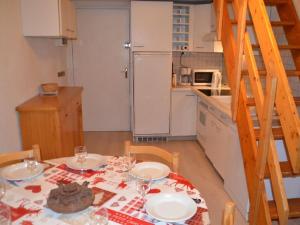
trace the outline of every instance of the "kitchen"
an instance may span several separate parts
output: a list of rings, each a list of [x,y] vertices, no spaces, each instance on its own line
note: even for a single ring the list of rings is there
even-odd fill
[[[215,170],[214,179],[224,181],[223,198],[236,201],[238,212],[237,219],[241,225],[247,217],[248,207],[248,194],[236,124],[232,122],[230,105],[231,101],[221,43],[216,38],[216,25],[213,5],[202,0],[205,4],[186,4],[179,1],[103,1],[70,1],[68,6],[70,11],[67,17],[69,33],[64,34],[57,30],[58,18],[52,14],[56,10],[50,2],[48,7],[40,3],[36,11],[28,5],[39,1],[22,1],[2,2],[1,9],[1,27],[5,27],[5,33],[0,42],[7,55],[1,55],[1,61],[5,62],[2,74],[13,74],[17,77],[7,76],[1,86],[4,94],[1,100],[4,106],[0,132],[3,139],[0,151],[10,149],[20,149],[22,145],[20,125],[14,108],[37,94],[41,83],[58,82],[60,86],[80,86],[84,88],[82,94],[83,127],[86,145],[95,132],[132,132],[131,139],[137,142],[162,145],[173,142],[198,140],[197,148],[204,153]],[[298,196],[298,192],[291,187],[291,196]],[[216,222],[220,217],[222,204],[218,209]],[[197,77],[206,76],[205,80],[198,81]],[[211,86],[218,87],[216,91],[210,91]],[[67,39],[60,39],[62,35]]]

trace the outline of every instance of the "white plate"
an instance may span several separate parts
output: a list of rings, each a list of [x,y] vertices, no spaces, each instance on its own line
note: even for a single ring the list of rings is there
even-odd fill
[[[13,181],[30,179],[42,173],[44,168],[42,164],[38,163],[36,168],[35,169],[31,171],[32,170],[27,169],[25,161],[20,163],[14,164],[3,168],[1,172],[2,177],[5,179]]]
[[[131,171],[130,174],[133,176],[141,179],[146,176],[146,177],[150,177],[154,180],[162,179],[163,178],[168,176],[170,172],[170,168],[164,164],[157,162],[143,162],[141,163],[137,163]]]
[[[185,221],[189,219],[194,216],[197,210],[196,204],[189,196],[185,194],[175,193],[159,193],[161,194],[156,194],[148,198],[145,207],[148,214],[154,218],[161,221],[166,222],[180,222]]]
[[[66,165],[70,168],[76,170],[82,170],[97,169],[101,166],[106,164],[106,160],[103,156],[95,154],[88,154],[85,161],[82,163],[80,163],[78,162],[76,157],[71,157],[67,160]]]

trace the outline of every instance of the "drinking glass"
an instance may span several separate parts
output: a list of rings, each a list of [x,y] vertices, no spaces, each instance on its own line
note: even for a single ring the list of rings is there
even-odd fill
[[[32,172],[37,168],[38,163],[34,154],[32,154],[30,155],[24,159],[25,165],[26,163],[26,168]]]
[[[144,207],[145,199],[146,194],[150,191],[153,180],[152,179],[150,176],[143,176],[143,177],[136,179],[136,189],[138,193],[142,196],[142,208]]]
[[[129,180],[129,175],[131,171],[134,167],[136,163],[136,155],[132,153],[128,152],[126,152],[123,158],[123,162],[124,172],[128,173],[126,175],[126,180]]]
[[[11,212],[10,207],[5,204],[2,202],[0,202],[0,224],[3,225],[10,225],[11,223]]]
[[[102,208],[98,210],[91,213],[90,216],[90,221],[91,221],[90,225],[108,225],[109,219],[108,212],[106,208]]]
[[[87,155],[87,150],[86,146],[77,146],[74,148],[74,152],[76,159],[77,157],[77,162],[81,164],[84,162],[85,162]]]

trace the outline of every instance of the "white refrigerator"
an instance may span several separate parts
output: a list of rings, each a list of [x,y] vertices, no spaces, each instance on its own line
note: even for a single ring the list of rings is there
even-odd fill
[[[170,106],[171,84],[172,62],[172,52],[134,52],[133,57],[133,86],[134,122],[134,135],[137,136],[168,135],[170,132]]]

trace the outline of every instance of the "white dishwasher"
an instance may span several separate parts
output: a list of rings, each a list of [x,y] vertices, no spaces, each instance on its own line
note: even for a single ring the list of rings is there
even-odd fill
[[[239,143],[239,139],[236,126],[232,121],[230,117],[219,109],[200,97],[198,97],[197,124],[197,138],[201,145],[202,145],[207,156],[215,168],[224,180],[224,188],[233,200],[236,202],[237,206],[245,218],[247,217],[248,207],[248,194],[245,176],[242,156]]]

